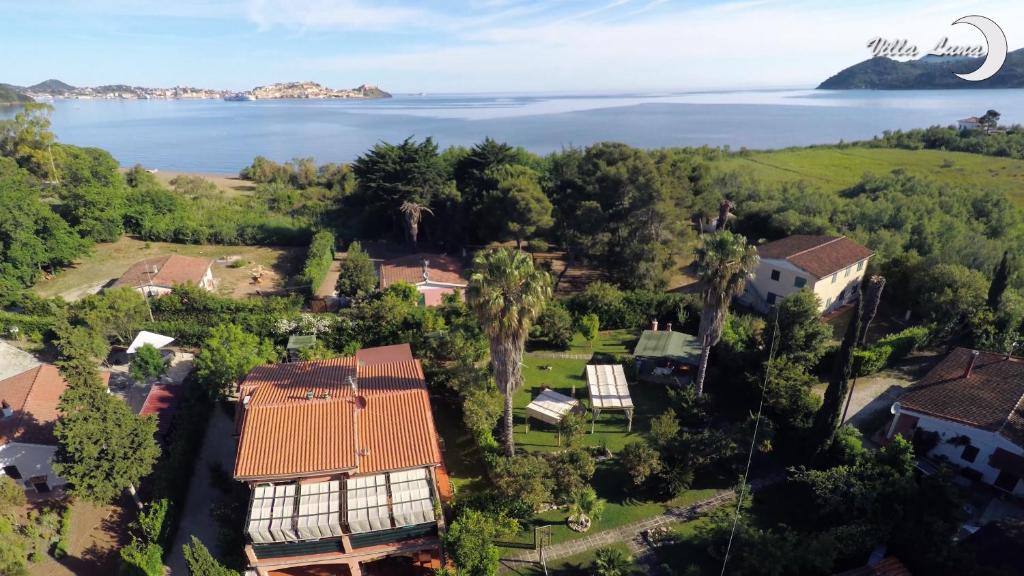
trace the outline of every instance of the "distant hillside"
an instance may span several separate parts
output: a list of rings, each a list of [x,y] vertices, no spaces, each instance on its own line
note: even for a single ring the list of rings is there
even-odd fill
[[[49,79],[24,89],[28,92],[49,94],[53,96],[63,95],[73,91],[75,87],[56,79]]]
[[[17,87],[5,84],[0,84],[0,105],[20,104],[24,103],[33,102],[33,99],[21,93]]]
[[[918,60],[900,62],[884,57],[875,57],[845,69],[820,84],[817,89],[846,90],[851,89],[905,90],[909,89],[1024,88],[1024,48],[1009,53],[1002,69],[993,77],[981,82],[969,82],[956,77],[953,73],[966,73],[974,70],[982,64],[983,58],[939,58],[926,56]]]

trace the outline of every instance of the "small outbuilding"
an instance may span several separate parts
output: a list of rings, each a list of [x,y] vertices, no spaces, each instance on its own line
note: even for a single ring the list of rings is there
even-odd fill
[[[587,365],[586,370],[592,413],[592,428],[591,433],[593,433],[596,420],[603,410],[613,410],[625,412],[628,418],[628,431],[631,432],[634,410],[634,406],[629,392],[628,385],[623,365]]]
[[[696,336],[670,330],[654,330],[643,331],[634,351],[638,373],[641,379],[661,383],[677,382],[684,383],[692,379],[692,371],[700,362],[700,345]]]
[[[291,335],[288,340],[286,349],[288,358],[290,362],[296,362],[301,360],[301,355],[303,351],[315,345],[316,339],[315,335]]]

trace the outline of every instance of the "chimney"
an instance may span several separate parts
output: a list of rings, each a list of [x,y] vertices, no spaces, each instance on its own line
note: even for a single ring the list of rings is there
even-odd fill
[[[305,397],[307,401],[311,401],[315,398],[315,394],[313,390],[308,390],[306,393]]]
[[[357,396],[359,391],[357,378],[350,376],[348,378],[348,382],[352,390],[353,394]]]
[[[666,331],[672,332],[672,323],[670,322],[669,321],[666,325]]]
[[[2,417],[5,418],[9,417],[13,415],[13,409],[7,401],[3,401],[0,404],[0,408],[2,408]]]
[[[429,260],[424,258],[423,263],[423,270],[422,274],[424,282],[429,280]]]
[[[658,331],[659,324],[657,319],[653,319],[651,323],[651,330],[654,331]]]
[[[980,352],[976,350],[972,350],[970,359],[963,376],[964,380],[970,377],[975,366],[977,360],[980,354]]]

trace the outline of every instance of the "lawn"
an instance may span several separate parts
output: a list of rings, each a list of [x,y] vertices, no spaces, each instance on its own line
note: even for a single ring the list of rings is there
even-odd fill
[[[213,271],[217,284],[217,294],[239,297],[252,294],[259,290],[266,292],[280,289],[301,266],[305,251],[301,248],[207,245],[190,245],[143,241],[127,237],[123,237],[114,243],[97,244],[89,254],[55,276],[41,280],[34,286],[33,291],[43,297],[61,296],[70,302],[97,291],[120,276],[134,263],[143,259],[172,254],[207,257],[215,260]],[[264,268],[264,281],[258,286],[250,283],[250,275],[258,265]],[[235,269],[226,265],[229,259],[236,259],[244,263]],[[217,262],[221,257],[227,260]]]
[[[579,554],[549,562],[547,567],[551,576],[587,576],[594,573],[592,567],[596,558],[597,548]],[[544,573],[541,567],[535,566],[515,573],[527,575],[539,575]],[[627,544],[620,543],[608,547],[620,550],[628,556],[631,555]],[[638,575],[644,573],[636,566],[629,576]]]
[[[923,176],[961,187],[980,187],[1002,191],[1015,203],[1024,206],[1024,161],[1013,159],[937,150],[909,150],[895,149],[818,147],[782,150],[735,155],[714,162],[713,167],[719,171],[738,171],[768,182],[782,183],[803,180],[829,191],[838,191],[854,186],[866,172],[882,176],[899,167],[917,176]]]

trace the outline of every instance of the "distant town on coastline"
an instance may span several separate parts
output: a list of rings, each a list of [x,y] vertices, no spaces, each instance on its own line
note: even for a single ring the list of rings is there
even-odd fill
[[[20,103],[28,101],[45,101],[57,98],[70,99],[218,99],[238,101],[265,99],[364,99],[387,98],[392,96],[376,86],[364,84],[352,89],[333,89],[312,81],[277,83],[240,92],[225,90],[178,86],[170,88],[154,88],[119,84],[90,87],[77,87],[56,79],[50,79],[31,86],[24,87],[0,83],[0,103]]]

